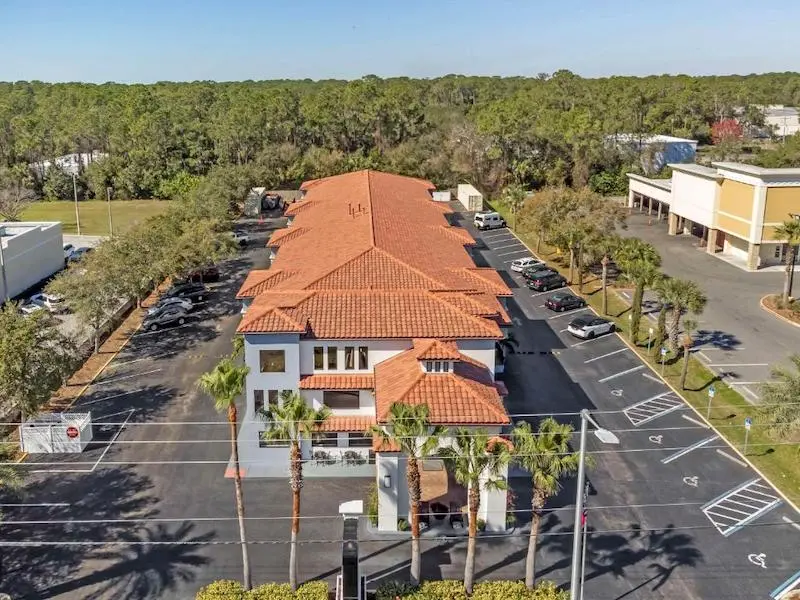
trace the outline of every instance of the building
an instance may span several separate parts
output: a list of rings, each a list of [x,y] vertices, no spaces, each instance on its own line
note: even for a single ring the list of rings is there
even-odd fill
[[[398,520],[409,516],[404,458],[392,448],[380,448],[367,431],[371,426],[385,424],[391,403],[428,403],[434,425],[482,427],[497,435],[510,421],[503,404],[504,386],[495,380],[496,343],[511,323],[503,302],[512,293],[494,269],[476,267],[467,249],[476,242],[465,230],[448,223],[449,206],[432,200],[433,185],[426,181],[373,171],[361,171],[303,183],[303,198],[286,209],[292,224],[274,233],[268,242],[274,258],[270,269],[250,271],[238,294],[246,310],[237,331],[243,335],[245,360],[250,369],[246,384],[247,406],[238,441],[244,477],[287,477],[289,448],[263,441],[260,434],[269,426],[256,413],[262,406],[279,402],[281,390],[298,390],[311,406],[329,406],[332,413],[319,434],[302,447],[306,475],[310,477],[375,476],[379,492],[379,529],[396,531]],[[505,529],[505,491],[485,492],[481,511],[489,529]],[[444,486],[443,505],[466,500],[466,491],[450,483],[440,461],[432,460],[425,474]]]
[[[694,163],[698,141],[665,135],[616,134],[606,138],[606,143],[614,146],[624,152],[628,152],[638,156],[643,170],[647,173],[659,173],[668,163]]]
[[[629,173],[628,207],[644,210],[659,219],[663,216],[668,219],[669,234],[692,234],[704,241],[708,252],[717,253],[749,270],[782,263],[788,248],[786,241],[775,237],[775,227],[792,218],[800,218],[800,168],[786,168],[772,169],[731,162],[714,162],[711,166],[670,164],[673,170],[671,180],[653,180]]]
[[[765,120],[765,124],[771,135],[779,137],[784,137],[794,135],[800,132],[800,114],[797,108],[780,105],[771,105],[763,108]]]
[[[47,160],[38,163],[34,163],[29,166],[36,171],[40,177],[44,176],[53,164],[60,168],[68,175],[79,175],[89,164],[107,157],[107,153],[95,151],[84,153],[74,153],[56,157],[53,161]]]
[[[61,222],[0,222],[0,286],[0,298],[5,300],[15,297],[65,267]]]
[[[459,184],[457,187],[457,192],[456,197],[460,204],[468,211],[475,212],[483,210],[483,196],[472,184]]]

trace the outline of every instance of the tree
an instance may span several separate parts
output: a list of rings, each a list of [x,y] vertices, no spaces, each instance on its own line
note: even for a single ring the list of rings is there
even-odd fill
[[[669,277],[664,275],[653,283],[653,289],[656,293],[659,303],[659,310],[657,319],[656,332],[653,347],[654,354],[658,355],[662,344],[666,336],[666,328],[667,314],[671,306],[669,299]]]
[[[506,468],[511,457],[507,441],[497,438],[490,438],[486,430],[461,427],[452,432],[452,445],[441,448],[439,452],[447,467],[458,483],[467,488],[469,524],[468,529],[468,543],[464,577],[464,585],[467,593],[471,594],[473,590],[478,513],[480,506],[480,495],[482,490],[507,489]]]
[[[611,259],[621,242],[620,236],[615,233],[605,233],[593,237],[587,240],[588,249],[592,252],[601,255],[600,261],[602,269],[601,280],[602,305],[601,310],[603,315],[608,315],[608,266],[611,261]]]
[[[762,384],[761,388],[762,396],[762,403],[758,410],[760,419],[778,438],[797,441],[800,433],[800,406],[797,401],[800,396],[800,354],[795,354],[790,357],[791,367],[777,366],[772,369],[773,381]]]
[[[654,246],[637,238],[624,238],[616,251],[616,263],[621,269],[625,277],[634,284],[634,291],[631,309],[631,341],[636,341],[642,314],[642,303],[645,289],[651,286],[659,279],[660,273],[661,258]]]
[[[672,352],[677,353],[680,347],[679,338],[681,317],[687,311],[697,315],[702,313],[707,302],[707,298],[697,283],[691,281],[674,278],[668,278],[663,284],[661,288],[671,308],[671,320],[669,326],[669,344]]]
[[[30,174],[25,165],[16,165],[12,168],[0,167],[0,217],[6,221],[19,221],[22,213],[35,199],[35,192],[30,188],[31,182]]]
[[[781,303],[784,307],[788,305],[791,291],[790,288],[793,274],[792,272],[796,258],[797,249],[800,242],[800,219],[794,219],[783,222],[781,225],[775,227],[773,235],[774,239],[785,239],[787,244],[787,250],[785,254],[785,262],[786,266],[783,290],[781,298]]]
[[[577,470],[580,458],[577,453],[570,453],[569,444],[573,429],[570,424],[561,424],[549,417],[539,423],[537,431],[533,431],[531,425],[526,422],[518,422],[512,433],[514,449],[512,460],[531,473],[532,489],[532,519],[526,563],[525,583],[529,589],[533,589],[535,584],[535,561],[538,534],[543,510],[548,499],[558,493],[561,488],[561,479]]]
[[[425,404],[412,405],[400,403],[393,403],[390,408],[386,425],[374,427],[370,430],[379,442],[379,447],[396,448],[406,456],[406,474],[409,497],[409,517],[412,535],[410,577],[413,585],[418,585],[421,580],[420,575],[421,561],[419,539],[420,535],[419,520],[419,509],[421,493],[419,462],[436,452],[439,442],[439,438],[444,432],[444,427],[431,425],[429,417],[429,407]]]
[[[243,564],[243,585],[246,590],[251,589],[251,576],[244,520],[245,516],[243,493],[239,460],[237,438],[238,417],[237,413],[236,400],[243,392],[249,368],[245,366],[237,366],[230,357],[225,357],[211,371],[203,374],[198,381],[199,388],[212,397],[215,407],[218,412],[226,411],[228,418],[232,458],[234,469],[234,481],[236,504]]]
[[[517,227],[517,214],[522,207],[526,197],[525,189],[520,184],[513,184],[504,188],[501,197],[503,202],[511,211],[513,219],[513,230],[516,231]]]
[[[743,130],[741,125],[734,119],[726,119],[713,123],[711,129],[711,134],[712,140],[715,145],[735,143],[741,140],[743,136]]]
[[[300,493],[303,486],[303,471],[302,444],[316,433],[331,413],[327,406],[315,409],[307,405],[305,399],[297,392],[286,390],[281,393],[279,405],[270,405],[263,416],[268,424],[263,436],[266,441],[278,441],[289,444],[290,486],[293,498],[292,509],[291,539],[289,569],[289,580],[293,591],[297,591],[297,545],[300,523]]]
[[[683,353],[683,360],[679,386],[683,390],[685,390],[686,381],[688,373],[690,355],[690,351],[693,344],[692,332],[697,328],[697,321],[686,317],[683,321],[684,330]]]
[[[0,395],[3,412],[16,410],[20,412],[23,420],[37,413],[50,399],[52,394],[71,373],[77,359],[77,351],[73,340],[61,333],[56,320],[45,310],[35,312],[28,316],[21,314],[14,303],[8,302],[0,310]]]

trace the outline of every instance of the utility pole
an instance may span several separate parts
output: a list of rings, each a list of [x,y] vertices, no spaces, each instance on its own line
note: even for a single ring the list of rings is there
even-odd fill
[[[108,216],[109,232],[109,236],[113,238],[113,224],[112,220],[111,199],[111,193],[112,189],[109,185],[107,188],[107,196]]]
[[[79,214],[78,201],[77,189],[76,180],[76,176],[74,172],[72,175],[75,210],[76,222],[77,231],[77,235],[81,235],[80,218]]]

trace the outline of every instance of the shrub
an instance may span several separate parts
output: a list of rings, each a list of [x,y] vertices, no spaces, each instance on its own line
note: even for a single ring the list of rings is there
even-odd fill
[[[446,580],[442,581],[435,581],[423,582],[419,589],[414,593],[406,597],[409,600],[467,600],[463,582],[454,580]],[[509,600],[507,597],[502,600]]]
[[[212,583],[200,589],[195,598],[197,600],[244,600],[247,598],[246,593],[242,586],[238,581],[230,580],[221,580]]]
[[[258,586],[252,589],[247,596],[247,600],[288,600],[294,597],[290,586],[288,584],[266,583]]]
[[[305,583],[299,587],[294,597],[297,600],[328,600],[329,594],[328,583],[320,581]]]
[[[397,526],[399,531],[408,531],[410,530],[410,526],[409,522],[404,519],[400,519],[398,520],[398,524]]]
[[[484,531],[486,527],[486,522],[484,519],[478,518],[477,521],[477,527],[478,531]]]
[[[506,600],[512,598],[516,600],[565,600],[569,597],[566,592],[560,591],[551,581],[546,581],[536,586],[535,590],[528,590],[522,581],[489,581],[475,584],[471,600]]]
[[[405,598],[413,595],[417,588],[406,581],[387,581],[380,584],[376,591],[375,600],[394,600],[397,598]]]
[[[462,581],[447,580],[423,582],[419,588],[415,588],[405,581],[389,581],[381,584],[376,591],[375,600],[467,600],[467,598]],[[470,600],[567,600],[569,593],[559,590],[551,581],[545,581],[538,585],[533,591],[527,589],[523,582],[517,581],[490,581],[476,583]]]
[[[373,526],[377,526],[378,522],[378,490],[377,485],[374,481],[369,488],[366,503],[366,510],[369,521]]]

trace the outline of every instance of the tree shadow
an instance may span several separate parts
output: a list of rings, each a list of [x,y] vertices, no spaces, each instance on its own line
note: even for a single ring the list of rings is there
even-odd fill
[[[709,346],[723,350],[734,350],[741,345],[741,341],[734,335],[729,333],[718,330],[707,330],[703,329],[695,332],[693,343],[695,349],[704,346]]]

